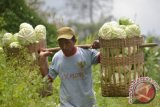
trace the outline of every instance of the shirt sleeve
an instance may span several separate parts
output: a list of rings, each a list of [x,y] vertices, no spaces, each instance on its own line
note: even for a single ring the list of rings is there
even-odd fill
[[[100,52],[94,49],[92,49],[90,50],[91,54],[91,62],[92,64],[96,64],[100,62],[99,60],[100,54]]]
[[[48,76],[52,78],[53,80],[57,77],[58,73],[56,67],[57,69],[57,66],[56,61],[57,63],[55,55],[52,59],[52,62],[49,68],[49,71]]]

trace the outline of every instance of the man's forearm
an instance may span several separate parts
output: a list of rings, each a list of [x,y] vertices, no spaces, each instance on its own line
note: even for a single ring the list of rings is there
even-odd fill
[[[47,75],[48,73],[48,62],[47,58],[43,59],[45,58],[42,59],[41,57],[39,60],[40,71],[43,77]]]

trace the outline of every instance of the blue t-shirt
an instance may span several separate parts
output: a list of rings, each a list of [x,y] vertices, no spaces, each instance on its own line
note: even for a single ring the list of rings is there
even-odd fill
[[[52,60],[52,63],[49,69],[49,74],[48,74],[51,78],[55,79],[58,74],[60,78],[61,79],[60,94],[60,101],[61,107],[92,107],[96,102],[95,103],[95,98],[92,87],[92,75],[91,68],[92,64],[94,64],[98,63],[98,58],[99,52],[93,49],[84,49],[77,47],[77,51],[76,52],[73,56],[67,57],[63,54],[62,50],[58,51],[54,56]]]

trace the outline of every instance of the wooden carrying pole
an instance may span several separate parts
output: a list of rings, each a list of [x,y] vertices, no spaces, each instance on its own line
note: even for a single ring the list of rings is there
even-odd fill
[[[154,47],[159,45],[155,43],[146,43],[148,44],[144,44],[139,47],[141,48],[150,47]],[[84,45],[77,45],[75,46],[80,47],[86,49],[92,48],[91,44],[86,44]],[[47,50],[52,52],[56,52],[60,50],[60,47],[56,47],[54,48],[48,48]]]
[[[77,45],[75,46],[80,47],[86,49],[92,48],[91,44],[86,44],[84,45]],[[56,47],[54,48],[48,48],[47,50],[52,52],[56,52],[60,50],[60,47]]]

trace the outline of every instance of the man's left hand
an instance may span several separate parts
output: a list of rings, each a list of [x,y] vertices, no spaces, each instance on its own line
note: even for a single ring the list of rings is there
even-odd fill
[[[93,50],[94,49],[96,49],[100,48],[100,45],[99,40],[95,40],[92,45]]]

